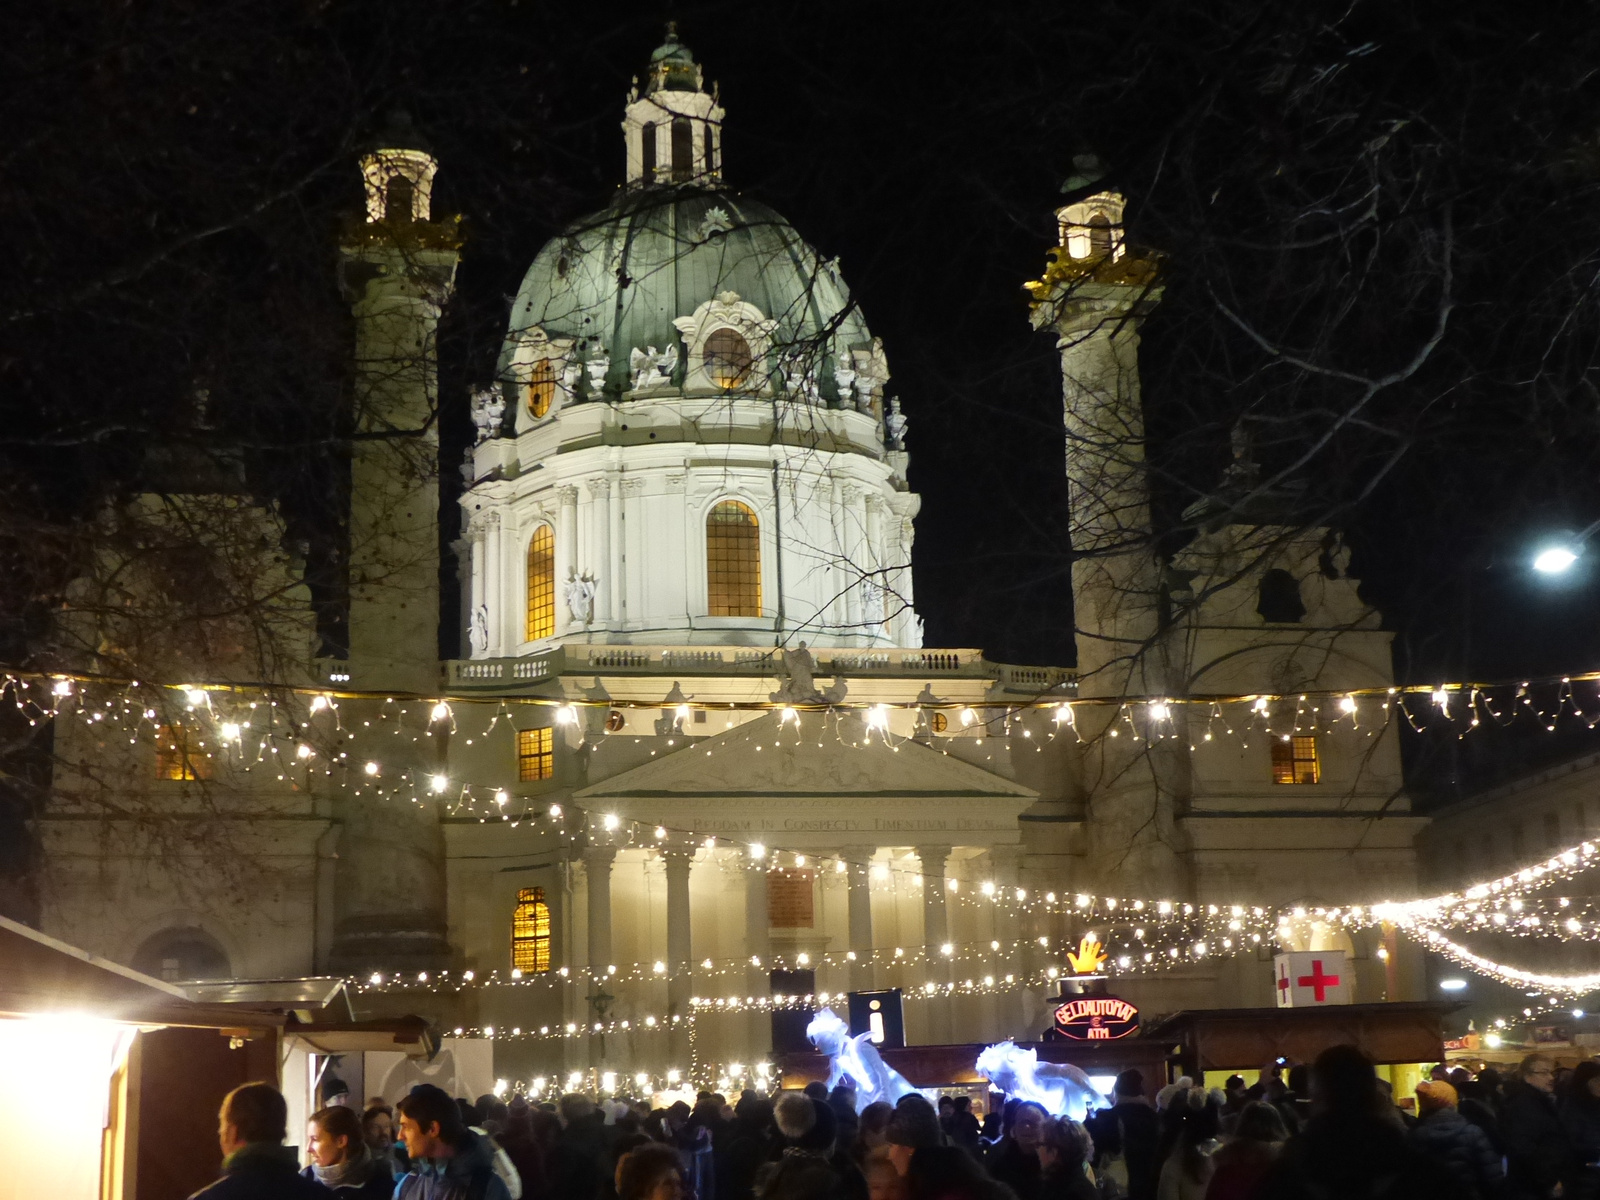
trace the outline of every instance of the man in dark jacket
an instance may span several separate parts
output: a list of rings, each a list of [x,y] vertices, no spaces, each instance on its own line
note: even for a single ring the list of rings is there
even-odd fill
[[[1124,1182],[1128,1200],[1155,1200],[1161,1165],[1160,1146],[1160,1119],[1145,1094],[1142,1073],[1130,1069],[1119,1074],[1113,1089],[1112,1106],[1090,1115],[1085,1124],[1091,1135],[1097,1155],[1095,1166],[1096,1174],[1107,1174]]]
[[[405,1143],[411,1169],[397,1183],[393,1200],[510,1200],[507,1187],[495,1173],[493,1146],[487,1137],[476,1134],[462,1122],[459,1105],[444,1091],[432,1085],[420,1084],[397,1104],[400,1134]]]
[[[195,1194],[190,1200],[331,1200],[332,1193],[317,1182],[301,1178],[293,1153],[282,1145],[287,1131],[287,1105],[282,1095],[268,1083],[256,1082],[237,1087],[224,1098],[219,1114],[219,1143],[223,1158],[223,1177]]]
[[[1425,1080],[1417,1086],[1416,1094],[1420,1117],[1408,1134],[1412,1146],[1457,1183],[1458,1194],[1465,1199],[1498,1197],[1503,1178],[1501,1159],[1482,1130],[1467,1120],[1458,1110],[1458,1095],[1452,1083]]]
[[[1519,1066],[1516,1079],[1506,1084],[1500,1124],[1507,1159],[1508,1195],[1516,1200],[1548,1200],[1571,1166],[1571,1145],[1559,1117],[1553,1090],[1555,1068],[1552,1059],[1536,1054],[1524,1058]]]

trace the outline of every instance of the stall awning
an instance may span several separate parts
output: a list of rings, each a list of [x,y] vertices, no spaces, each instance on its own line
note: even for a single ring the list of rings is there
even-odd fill
[[[1432,1002],[1396,1002],[1301,1008],[1183,1010],[1147,1024],[1143,1035],[1177,1047],[1186,1067],[1206,1071],[1256,1069],[1281,1057],[1293,1062],[1312,1062],[1323,1050],[1338,1044],[1355,1044],[1375,1062],[1382,1064],[1439,1062],[1443,1055],[1442,1017],[1458,1005]]]

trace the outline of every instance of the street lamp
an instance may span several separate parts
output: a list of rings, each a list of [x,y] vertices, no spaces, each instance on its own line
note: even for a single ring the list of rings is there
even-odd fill
[[[1578,561],[1588,539],[1600,530],[1600,520],[1592,523],[1575,535],[1562,534],[1544,543],[1536,549],[1532,562],[1533,569],[1543,574],[1553,576],[1565,573]]]

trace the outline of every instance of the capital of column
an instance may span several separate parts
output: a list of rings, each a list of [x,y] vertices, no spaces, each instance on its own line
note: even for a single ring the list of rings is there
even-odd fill
[[[583,848],[581,855],[586,867],[593,868],[597,867],[609,870],[613,863],[619,848],[615,845],[604,843],[593,843]]]
[[[926,878],[943,879],[945,875],[946,865],[953,848],[949,845],[927,845],[913,847],[919,859],[920,873]]]

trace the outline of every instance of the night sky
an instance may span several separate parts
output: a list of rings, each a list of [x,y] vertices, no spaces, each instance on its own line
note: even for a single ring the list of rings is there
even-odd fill
[[[329,430],[347,384],[348,318],[332,282],[338,218],[359,204],[353,151],[396,105],[410,110],[442,161],[434,208],[463,214],[468,246],[442,345],[447,478],[468,435],[466,389],[491,377],[515,287],[539,246],[564,223],[601,207],[622,178],[621,114],[627,90],[671,16],[724,100],[726,183],[772,205],[842,270],[885,348],[910,423],[911,485],[924,497],[916,551],[917,600],[930,645],[977,646],[1004,662],[1070,663],[1072,638],[1058,371],[1050,336],[1031,332],[1022,283],[1040,274],[1073,155],[1098,152],[1129,199],[1129,237],[1168,255],[1167,298],[1145,329],[1144,370],[1159,518],[1170,542],[1183,537],[1176,514],[1219,477],[1233,422],[1246,413],[1268,473],[1293,463],[1305,519],[1346,530],[1365,592],[1397,634],[1397,668],[1405,680],[1522,678],[1600,668],[1600,573],[1580,569],[1554,587],[1526,570],[1532,540],[1600,517],[1594,358],[1600,323],[1600,97],[1590,76],[1600,25],[1585,4],[1532,23],[1499,7],[1426,4],[1267,6],[1238,3],[984,4],[936,18],[896,5],[703,3],[624,8],[478,0],[447,6],[199,6],[112,14],[84,4],[31,13],[0,52],[0,141],[8,144],[0,223],[16,268],[0,290],[0,382],[8,409],[7,555],[40,523],[73,523],[97,497],[141,478],[141,444],[238,439],[258,488],[298,496],[333,494],[307,446]],[[1413,748],[1418,781],[1447,796],[1585,742],[1568,735]],[[1448,261],[1451,316],[1426,365],[1347,421],[1350,385],[1266,354],[1226,312],[1312,363],[1376,375],[1398,368],[1433,328]],[[205,386],[218,435],[192,439],[195,387]],[[7,641],[23,656],[35,624],[12,618]],[[301,536],[318,542],[316,506],[299,514]]]

